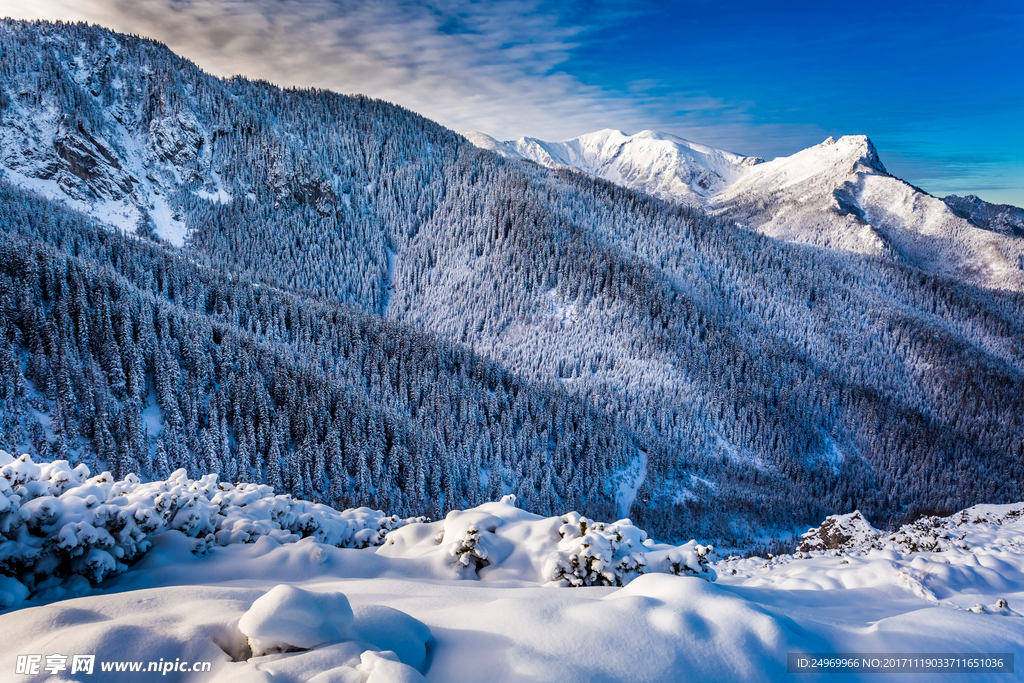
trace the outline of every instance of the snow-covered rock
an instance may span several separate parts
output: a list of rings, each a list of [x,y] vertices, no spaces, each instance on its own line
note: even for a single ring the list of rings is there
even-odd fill
[[[341,593],[314,593],[289,585],[278,585],[255,601],[239,622],[238,628],[247,637],[253,656],[312,649],[321,645],[343,641],[350,636],[354,617],[352,609],[345,595]]]
[[[53,142],[57,160],[55,179],[59,187],[68,195],[76,199],[120,199],[131,194],[139,180],[124,170],[115,150],[105,139],[90,132],[81,121],[72,121],[65,118],[60,124]]]
[[[798,548],[798,552],[825,551],[842,551],[854,548],[866,550],[882,546],[877,542],[882,533],[872,526],[858,510],[844,515],[831,515],[819,527],[811,529],[802,536],[801,543]]]
[[[1024,549],[1024,504],[1009,505],[981,505],[968,508],[947,517],[924,516],[887,534],[875,528],[857,511],[844,515],[829,516],[819,527],[810,529],[803,537],[797,552],[831,551],[835,555],[866,554],[879,549],[894,551],[902,555],[930,552],[958,552],[975,548]]]
[[[873,587],[896,587],[918,598],[948,607],[979,613],[1019,616],[1012,606],[1024,583],[1024,504],[1012,505],[978,505],[944,518],[929,516],[903,526],[893,533],[885,534],[874,528],[857,512],[829,517],[821,526],[810,530],[794,555],[742,558],[732,557],[717,563],[715,567],[720,577],[743,585],[788,590],[828,590]],[[988,602],[977,601],[983,594]]]

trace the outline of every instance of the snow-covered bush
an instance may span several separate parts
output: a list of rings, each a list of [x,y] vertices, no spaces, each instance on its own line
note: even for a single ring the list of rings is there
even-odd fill
[[[499,501],[486,503],[471,509],[450,511],[443,521],[409,525],[389,535],[377,553],[389,557],[430,561],[441,573],[449,573],[454,564],[458,576],[492,581],[528,581],[570,587],[597,586],[623,586],[642,574],[654,572],[696,576],[712,582],[718,577],[709,565],[714,548],[691,541],[681,546],[656,543],[627,518],[611,523],[590,520],[576,511],[557,517],[543,517],[515,507],[515,496],[507,495]]]
[[[717,578],[715,571],[710,566],[711,558],[714,552],[714,547],[710,545],[701,545],[692,540],[681,546],[657,544],[649,540],[644,542],[646,559],[648,564],[648,572],[669,573],[676,575],[691,575],[713,581]]]
[[[642,545],[646,538],[646,532],[625,521],[609,524],[589,520],[575,511],[562,517],[563,524],[558,530],[560,538],[557,551],[547,560],[548,579],[564,586],[622,586],[645,571],[647,563]]]
[[[966,533],[956,529],[956,524],[947,519],[930,516],[921,518],[903,526],[885,539],[886,545],[903,554],[923,552],[939,552],[950,549],[952,545],[965,548],[967,545],[961,545]]]
[[[192,481],[184,470],[177,470],[166,480],[143,483],[133,473],[116,483],[108,472],[92,477],[84,464],[73,467],[65,460],[36,465],[27,454],[16,458],[0,450],[0,574],[20,583],[32,594],[53,588],[57,597],[82,593],[108,576],[125,570],[150,549],[153,536],[173,530],[195,539],[194,553],[203,553],[213,546],[253,542],[265,536],[285,544],[309,537],[336,547],[361,548],[380,545],[389,531],[422,518],[405,520],[366,508],[341,511],[285,495],[276,495],[269,485],[220,483],[214,473]],[[21,592],[8,580],[0,597],[0,608],[10,606]]]
[[[442,530],[435,535],[435,542],[446,549],[448,562],[463,571],[471,569],[476,573],[491,564],[495,530],[503,523],[502,519],[475,511],[452,510],[448,513],[442,523]]]
[[[192,552],[200,556],[219,546],[252,543],[265,537],[284,544],[307,538],[339,548],[381,547],[390,531],[394,531],[383,554],[413,558],[432,556],[444,572],[454,566],[465,578],[480,578],[482,570],[501,578],[556,583],[563,586],[622,586],[645,572],[684,574],[715,580],[707,562],[712,549],[692,541],[680,547],[655,543],[627,519],[613,523],[595,522],[573,512],[561,517],[545,518],[516,508],[512,496],[468,510],[451,511],[442,522],[428,523],[422,518],[402,519],[366,508],[341,511],[276,493],[268,485],[222,483],[214,473],[192,481],[183,469],[175,471],[168,479],[144,483],[132,474],[117,482],[107,473],[92,477],[84,465],[72,467],[64,460],[36,465],[27,454],[16,459],[0,450],[0,579],[0,609],[21,602],[28,594],[60,599],[82,594],[107,577],[124,571],[150,550],[154,537],[175,531],[192,540]]]
[[[448,545],[449,553],[452,558],[453,563],[465,568],[472,568],[477,572],[490,564],[485,537],[481,535],[481,530],[475,525],[471,525],[466,530],[464,535]]]

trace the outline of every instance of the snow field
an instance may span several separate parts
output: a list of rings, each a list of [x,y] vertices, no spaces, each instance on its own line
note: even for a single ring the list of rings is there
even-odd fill
[[[16,579],[5,567],[0,588],[23,607],[0,614],[5,640],[0,671],[12,671],[18,654],[96,654],[99,661],[210,661],[214,669],[180,680],[381,683],[408,681],[684,681],[783,680],[788,652],[1017,652],[1024,643],[1024,623],[1017,611],[1024,600],[1024,506],[977,506],[947,518],[925,518],[886,536],[856,512],[830,518],[806,534],[797,553],[778,557],[713,560],[709,546],[658,544],[627,520],[602,524],[573,513],[546,519],[515,507],[512,497],[448,515],[437,522],[398,520],[365,509],[341,512],[280,496],[261,486],[219,484],[212,476],[193,481],[178,473],[167,482],[109,481],[63,463],[37,464],[4,454],[0,479],[5,558],[18,543],[39,551]],[[76,562],[93,550],[105,552],[116,564],[97,587]],[[943,680],[976,680],[969,674],[945,674]],[[178,496],[171,515],[166,509],[167,496]],[[1012,675],[991,674],[985,680],[1013,680]],[[873,674],[865,680],[883,681],[892,676]]]
[[[0,670],[11,670],[16,652],[96,653],[101,660],[183,659],[214,662],[212,673],[186,680],[233,681],[413,681],[412,671],[388,672],[367,652],[399,652],[399,645],[374,639],[374,634],[404,632],[383,622],[377,611],[389,607],[428,627],[432,638],[422,675],[427,681],[689,681],[784,680],[786,652],[1018,652],[1024,640],[1024,619],[932,606],[902,588],[881,583],[871,588],[796,590],[659,574],[642,575],[623,588],[593,587],[553,589],[526,582],[443,580],[415,572],[415,562],[380,570],[373,551],[325,548],[328,568],[318,578],[294,574],[273,560],[277,553],[290,566],[303,543],[280,546],[248,568],[237,554],[246,546],[217,547],[205,558],[188,554],[161,567],[163,581],[173,575],[181,585],[139,588],[154,579],[145,567],[120,576],[113,592],[0,614],[0,626],[10,633],[0,658]],[[245,658],[238,624],[261,597],[271,593],[281,580],[315,593],[343,592],[352,606],[354,639],[316,646],[310,650]],[[969,675],[951,674],[942,680],[977,680]],[[347,578],[346,569],[356,575],[380,572],[369,578]],[[367,663],[374,663],[373,677],[363,678]],[[1016,680],[1011,676],[989,675],[986,680]],[[864,680],[902,679],[874,674]]]

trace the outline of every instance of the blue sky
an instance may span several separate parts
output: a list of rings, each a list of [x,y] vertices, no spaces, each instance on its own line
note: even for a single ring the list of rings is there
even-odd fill
[[[971,192],[1024,205],[1024,2],[934,2],[788,3],[784,8],[776,3],[734,1],[665,3],[592,33],[563,66],[586,82],[662,96],[665,109],[656,116],[667,128],[674,120],[706,130],[705,141],[768,157],[819,142],[826,134],[863,133],[871,136],[891,171],[936,193]],[[706,112],[687,110],[688,95],[699,94],[729,105]],[[679,108],[673,107],[672,94],[682,94]],[[720,137],[715,136],[716,119],[722,124]],[[739,133],[732,130],[735,122],[743,122]]]
[[[603,128],[661,130],[732,151],[769,158],[792,153],[832,135],[859,133],[870,135],[890,171],[936,195],[974,193],[988,200],[1024,205],[1024,1],[982,0],[971,3],[926,2],[782,3],[733,1],[656,3],[439,0],[39,0],[0,0],[0,15],[86,21],[159,39],[216,75],[244,74],[286,85],[327,87],[343,92],[360,92],[399,103],[458,130],[480,130],[505,140],[523,135],[557,140]]]

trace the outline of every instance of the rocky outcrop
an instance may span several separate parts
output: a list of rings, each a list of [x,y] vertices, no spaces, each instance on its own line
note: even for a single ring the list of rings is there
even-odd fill
[[[874,547],[882,547],[877,543],[882,534],[866,520],[859,511],[843,515],[834,515],[827,517],[820,527],[810,529],[807,533],[803,534],[798,552],[825,551],[829,550],[840,551],[848,550],[855,547],[863,549]]]
[[[138,180],[124,169],[111,145],[101,137],[92,135],[81,122],[73,122],[65,118],[61,123],[53,144],[57,160],[56,180],[62,191],[77,199],[120,199],[131,194]]]

